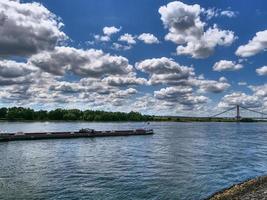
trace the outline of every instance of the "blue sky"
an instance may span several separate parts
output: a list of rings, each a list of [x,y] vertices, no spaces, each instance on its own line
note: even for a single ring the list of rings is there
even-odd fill
[[[3,89],[0,95],[0,106],[9,106],[20,105],[27,106],[37,109],[52,109],[56,107],[88,109],[98,109],[122,111],[127,111],[135,110],[143,113],[156,114],[191,115],[193,110],[194,115],[207,115],[211,110],[215,112],[237,104],[262,110],[267,109],[267,66],[266,56],[267,40],[267,2],[263,0],[245,1],[195,1],[131,0],[74,0],[56,1],[52,0],[32,1],[22,1],[0,0],[0,20],[1,24],[0,55],[0,83]],[[105,26],[109,32],[104,34]]]

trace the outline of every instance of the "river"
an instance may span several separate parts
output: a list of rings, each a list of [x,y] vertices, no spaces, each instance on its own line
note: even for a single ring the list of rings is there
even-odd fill
[[[155,134],[151,136],[139,136],[51,140],[27,141],[19,141],[0,143],[0,199],[73,199],[96,200],[124,200],[128,199],[141,200],[178,200],[202,199],[221,189],[252,177],[267,174],[267,123],[186,123],[154,122],[149,125],[142,123],[83,123],[79,122],[59,123],[52,122],[46,123],[0,122],[0,130],[13,132],[22,131],[73,131],[88,127],[98,130],[132,129],[137,128],[154,128]]]

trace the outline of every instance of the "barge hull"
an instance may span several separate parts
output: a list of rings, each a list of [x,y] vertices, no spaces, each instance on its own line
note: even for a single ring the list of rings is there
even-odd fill
[[[49,132],[29,133],[18,134],[12,133],[8,134],[0,134],[0,142],[4,142],[22,140],[31,140],[52,139],[64,139],[85,138],[101,137],[122,136],[130,136],[145,135],[149,135],[153,134],[153,130],[124,130],[122,131],[104,131],[84,132]]]

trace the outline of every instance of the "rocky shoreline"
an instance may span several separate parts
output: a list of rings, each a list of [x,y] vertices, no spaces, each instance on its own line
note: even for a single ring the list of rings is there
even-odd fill
[[[228,188],[214,194],[206,199],[207,200],[267,200],[267,176],[261,176],[263,177],[258,177],[254,179],[251,179],[242,183],[234,185]]]

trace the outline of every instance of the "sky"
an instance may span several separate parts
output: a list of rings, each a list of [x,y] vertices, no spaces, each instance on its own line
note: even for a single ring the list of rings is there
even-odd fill
[[[177,1],[155,0],[74,0],[34,0],[0,0],[0,107],[21,106],[35,109],[76,108],[84,110],[88,109],[125,112],[136,111],[146,114],[166,115],[205,116],[237,105],[262,111],[267,111],[267,62],[266,58],[267,40],[267,4],[265,0],[244,1],[219,0],[195,1],[191,0]]]

